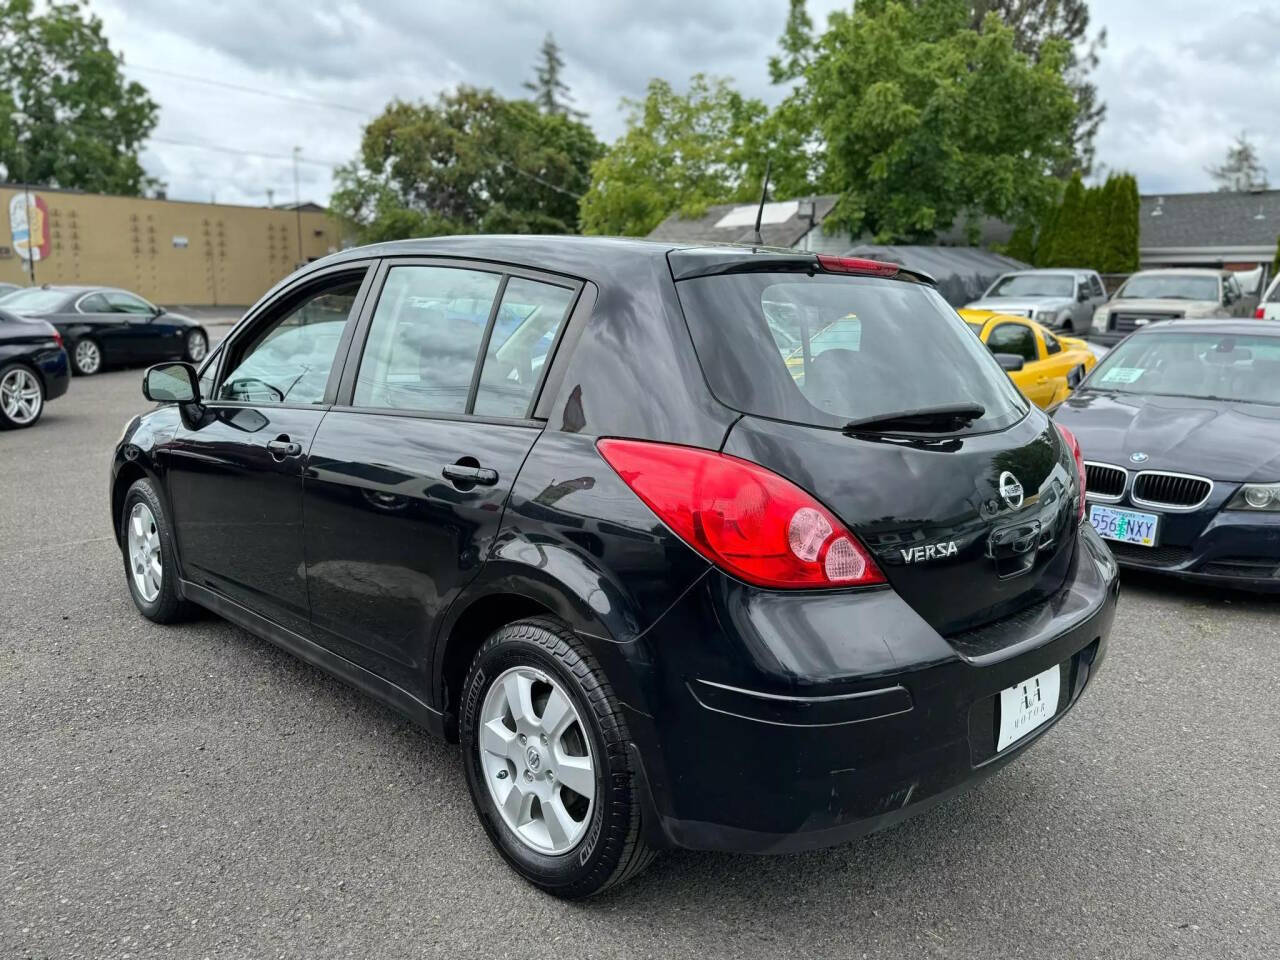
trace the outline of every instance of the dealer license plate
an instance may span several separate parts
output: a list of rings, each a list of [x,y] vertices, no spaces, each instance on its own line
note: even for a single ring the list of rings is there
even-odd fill
[[[1058,705],[1060,685],[1060,666],[1056,665],[1049,669],[1014,686],[1001,691],[999,728],[996,749],[998,753],[1039,727],[1053,717]]]
[[[1106,539],[1152,547],[1156,545],[1156,538],[1159,519],[1158,515],[1123,509],[1118,509],[1095,504],[1090,507],[1090,521],[1099,535]]]

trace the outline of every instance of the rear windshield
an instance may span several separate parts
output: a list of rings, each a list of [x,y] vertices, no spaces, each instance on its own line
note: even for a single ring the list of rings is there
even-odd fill
[[[854,420],[921,408],[968,403],[979,403],[986,412],[966,428],[966,433],[998,429],[1020,420],[1027,410],[1024,400],[983,344],[932,287],[903,281],[823,275],[749,273],[702,277],[676,284],[699,359],[713,393],[726,405],[750,414],[804,424],[838,427]]]
[[[6,309],[22,312],[49,312],[56,311],[67,298],[67,294],[61,291],[38,288],[27,288],[14,291],[1,297]]]
[[[1207,333],[1152,332],[1129,338],[1111,351],[1084,384],[1086,388],[1124,393],[1179,396],[1280,405],[1280,337]]]

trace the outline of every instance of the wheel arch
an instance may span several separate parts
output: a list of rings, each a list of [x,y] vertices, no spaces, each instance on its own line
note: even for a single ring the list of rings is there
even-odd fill
[[[581,596],[563,581],[546,572],[499,559],[491,559],[486,565],[483,582],[475,582],[452,603],[436,635],[433,658],[432,696],[434,704],[443,713],[446,738],[453,740],[457,737],[457,706],[466,672],[476,652],[485,639],[502,626],[528,617],[549,616],[561,621],[595,648],[602,667],[613,677],[607,663],[612,660],[601,647],[613,647],[621,631],[612,626],[592,608],[589,596]]]

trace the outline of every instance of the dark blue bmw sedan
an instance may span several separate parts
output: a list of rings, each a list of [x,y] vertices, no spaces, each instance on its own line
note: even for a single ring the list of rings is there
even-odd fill
[[[1259,590],[1280,590],[1280,322],[1249,320],[1178,320],[1150,326],[1129,337],[1108,354],[1055,416],[1078,437],[1086,463],[1090,523],[1108,542],[1122,565]]]

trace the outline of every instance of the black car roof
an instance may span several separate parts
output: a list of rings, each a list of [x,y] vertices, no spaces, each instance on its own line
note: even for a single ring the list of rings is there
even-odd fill
[[[815,253],[789,249],[739,244],[683,244],[634,238],[563,235],[465,235],[392,241],[352,248],[329,256],[313,265],[329,265],[372,257],[408,257],[413,256],[471,258],[528,267],[594,279],[615,274],[618,267],[634,265],[637,259],[665,260],[672,253],[689,266],[677,274],[682,277],[708,272],[721,272],[726,262],[758,261],[761,268],[808,265],[815,261]],[[932,282],[930,278],[903,268],[903,274]],[[704,265],[706,269],[694,267],[695,262]]]
[[[1280,337],[1280,321],[1257,319],[1237,319],[1210,318],[1206,319],[1176,319],[1148,325],[1135,332],[1134,336],[1140,336],[1155,332],[1212,333],[1216,334],[1273,336]]]

